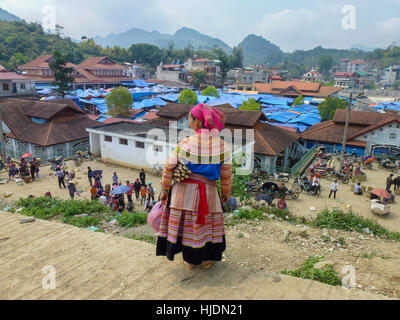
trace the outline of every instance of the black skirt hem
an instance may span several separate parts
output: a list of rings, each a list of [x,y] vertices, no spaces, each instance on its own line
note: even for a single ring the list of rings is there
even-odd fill
[[[182,237],[179,237],[176,244],[171,243],[166,237],[158,237],[157,243],[156,254],[158,256],[166,256],[170,261],[174,261],[174,256],[177,254],[182,253],[184,261],[194,265],[200,265],[204,261],[222,261],[222,254],[226,248],[226,240],[224,235],[222,243],[216,243],[208,242],[204,247],[200,248],[194,248],[182,245]]]

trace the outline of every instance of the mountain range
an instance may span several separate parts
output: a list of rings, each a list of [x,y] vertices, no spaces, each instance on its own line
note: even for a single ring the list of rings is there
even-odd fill
[[[20,18],[0,8],[0,20],[11,21],[17,21],[21,20]]]
[[[109,46],[109,47],[118,46],[125,48],[129,48],[132,44],[145,43],[151,44],[163,48],[167,48],[171,45],[173,45],[174,49],[183,49],[190,45],[197,50],[210,50],[215,47],[219,47],[227,53],[231,53],[233,49],[223,41],[203,34],[193,29],[184,27],[176,31],[175,35],[163,34],[157,31],[148,32],[142,29],[133,28],[123,33],[117,34],[111,34],[105,37],[97,36],[93,38],[96,43],[104,47]]]
[[[330,54],[335,61],[345,58],[362,58],[365,53],[375,50],[359,44],[353,46],[351,50],[335,49],[326,49],[319,46],[310,50],[298,50],[292,53],[285,53],[276,45],[258,35],[250,34],[237,46],[243,49],[244,65],[264,64],[273,66],[279,63],[285,63],[290,62],[298,64],[304,64],[316,66],[320,56],[324,54]],[[175,34],[163,34],[158,31],[148,31],[137,28],[132,28],[125,32],[118,34],[111,34],[105,37],[97,36],[93,38],[96,43],[104,48],[118,46],[124,48],[129,48],[132,44],[145,43],[153,45],[162,48],[168,48],[172,46],[175,49],[183,49],[191,45],[196,50],[211,50],[218,47],[228,54],[232,53],[233,49],[222,40],[203,34],[191,28],[183,27],[175,32]],[[0,20],[13,21],[22,19],[0,8]]]

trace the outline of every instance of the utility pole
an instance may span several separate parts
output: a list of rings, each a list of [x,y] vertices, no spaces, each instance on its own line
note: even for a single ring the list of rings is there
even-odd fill
[[[353,101],[360,97],[364,95],[363,93],[360,93],[356,96],[358,97],[353,98],[353,93],[350,93],[348,106],[347,107],[346,121],[345,126],[343,138],[342,149],[340,160],[340,163],[341,173],[343,169],[343,164],[345,152],[346,145],[348,132],[348,128],[350,119],[351,109]]]
[[[343,139],[341,157],[341,169],[343,165],[343,160],[344,158],[346,145],[348,130],[349,123],[350,117],[351,109],[353,98],[353,93],[351,93],[349,99],[349,103],[347,107],[346,121],[345,126]]]
[[[6,159],[5,154],[5,146],[4,141],[3,128],[2,111],[0,107],[0,135],[1,151],[1,155],[3,163],[5,164]]]

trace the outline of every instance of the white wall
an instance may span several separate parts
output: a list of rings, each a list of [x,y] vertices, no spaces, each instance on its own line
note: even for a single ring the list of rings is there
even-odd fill
[[[374,145],[381,145],[400,146],[400,124],[395,122],[361,136],[356,138],[357,141],[367,141],[366,152],[367,154],[371,152],[371,147]],[[391,135],[395,135],[392,138]]]

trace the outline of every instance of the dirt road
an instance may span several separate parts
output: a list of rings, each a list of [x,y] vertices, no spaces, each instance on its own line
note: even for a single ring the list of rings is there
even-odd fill
[[[182,265],[179,259],[172,263],[161,257],[155,257],[154,245],[105,234],[91,232],[55,222],[37,220],[32,223],[20,224],[21,215],[0,212],[0,299],[175,299],[179,300],[202,299],[326,299],[385,299],[383,295],[375,295],[370,293],[330,286],[316,282],[289,277],[266,271],[227,262],[219,263],[209,270],[200,270],[189,271]],[[56,289],[52,290],[44,290],[42,282],[47,275],[41,273],[44,266],[51,266],[49,270],[54,268]]]

